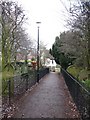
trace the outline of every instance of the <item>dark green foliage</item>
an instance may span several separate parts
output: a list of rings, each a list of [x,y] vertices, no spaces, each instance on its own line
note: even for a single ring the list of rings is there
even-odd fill
[[[79,1],[76,5],[72,5],[72,7],[70,9],[70,13],[72,17],[72,19],[70,21],[71,24],[69,25],[72,26],[73,29],[76,30],[80,31],[82,34],[82,40],[80,44],[80,45],[83,49],[81,50],[82,54],[80,55],[80,59],[82,59],[83,63],[83,65],[81,66],[85,67],[83,68],[88,70],[86,71],[90,71],[90,1]],[[90,75],[88,72],[88,79],[90,79]],[[78,63],[80,63],[79,60]],[[76,39],[76,36],[75,37]]]
[[[35,61],[35,59],[36,58],[32,57],[31,61]]]
[[[53,55],[54,58],[57,64],[59,64],[65,69],[70,65],[71,65],[73,61],[75,58],[74,56],[73,58],[73,53],[69,53],[65,52],[65,50],[69,49],[65,47],[66,43],[64,42],[67,38],[66,37],[67,33],[64,32],[60,34],[60,38],[58,37],[56,37],[55,42],[52,46],[52,51],[50,48],[50,54]]]

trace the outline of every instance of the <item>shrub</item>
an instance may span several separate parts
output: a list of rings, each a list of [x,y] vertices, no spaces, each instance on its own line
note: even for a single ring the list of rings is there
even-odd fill
[[[82,69],[73,65],[72,65],[68,67],[67,70],[70,74],[71,74],[76,78],[78,79],[79,75],[79,73],[81,70]]]

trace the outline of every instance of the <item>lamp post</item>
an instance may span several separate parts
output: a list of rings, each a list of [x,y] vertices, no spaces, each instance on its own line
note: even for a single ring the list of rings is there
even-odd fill
[[[37,47],[37,81],[39,84],[39,24],[42,22],[36,22],[38,25],[38,34]]]

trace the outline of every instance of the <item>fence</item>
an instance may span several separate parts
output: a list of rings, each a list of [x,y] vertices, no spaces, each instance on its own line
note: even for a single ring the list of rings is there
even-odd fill
[[[10,106],[14,101],[19,99],[20,97],[21,96],[37,82],[37,71],[33,70],[34,71],[30,71],[27,73],[17,76],[14,77],[9,79],[10,80],[2,80],[4,81],[3,83],[2,98],[3,100],[2,99],[3,105],[3,109],[5,110],[8,104]],[[44,68],[40,70],[39,73],[39,79],[40,79],[48,73],[49,73],[49,68]]]
[[[40,79],[48,73],[49,73],[49,68],[45,68],[40,70],[39,71],[39,79]],[[43,71],[44,71],[44,72],[43,73]]]
[[[65,81],[67,85],[73,99],[80,113],[83,120],[89,118],[90,118],[90,92],[86,90],[82,84],[72,76],[66,71],[62,68],[61,67],[61,71],[65,79]]]

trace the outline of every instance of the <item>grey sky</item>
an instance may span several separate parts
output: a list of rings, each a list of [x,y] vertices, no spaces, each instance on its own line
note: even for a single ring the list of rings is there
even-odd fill
[[[63,5],[64,4],[65,5],[69,5],[68,2],[68,0],[62,0],[63,2],[63,4],[59,1],[61,0],[14,0],[14,1],[18,1],[18,3],[22,5],[22,6],[25,11],[28,18],[27,24],[25,24],[25,26],[27,30],[27,31],[31,37],[33,39],[37,40],[37,27],[36,22],[39,21],[41,22],[40,29],[40,41],[43,41],[45,45],[46,44],[47,44],[47,48],[50,48],[54,42],[55,41],[55,37],[59,35],[59,33],[67,29],[64,27],[65,21],[64,22],[66,16],[68,16],[66,12],[65,14],[65,9]]]

